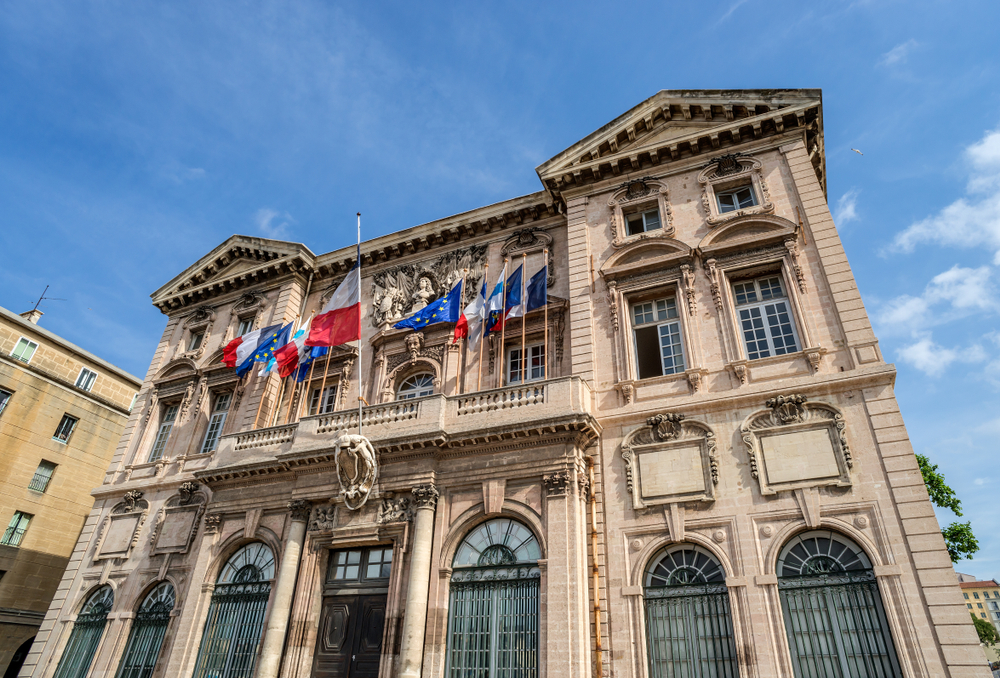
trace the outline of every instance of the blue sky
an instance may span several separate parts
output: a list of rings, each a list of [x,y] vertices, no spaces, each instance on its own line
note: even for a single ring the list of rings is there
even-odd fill
[[[897,393],[916,449],[938,463],[959,492],[984,550],[959,569],[984,577],[1000,576],[1000,536],[996,532],[997,442],[1000,438],[1000,86],[1000,55],[995,48],[1000,5],[989,2],[867,2],[537,3],[296,2],[6,2],[0,16],[0,305],[19,312],[30,308],[47,283],[57,301],[43,302],[44,326],[142,376],[165,323],[147,295],[231,234],[242,233],[302,241],[319,253],[351,242],[354,212],[363,211],[368,238],[540,189],[534,167],[660,89],[815,87],[823,88],[829,196],[853,268],[886,356],[899,367]]]

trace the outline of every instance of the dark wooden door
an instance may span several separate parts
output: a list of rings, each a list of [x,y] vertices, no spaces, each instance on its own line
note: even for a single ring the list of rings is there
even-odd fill
[[[324,598],[317,641],[313,675],[317,678],[376,678],[378,673],[384,627],[387,595],[343,595]]]

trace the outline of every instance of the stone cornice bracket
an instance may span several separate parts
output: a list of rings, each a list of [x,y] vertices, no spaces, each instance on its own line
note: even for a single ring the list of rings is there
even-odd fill
[[[617,288],[617,282],[614,280],[606,280],[607,296],[609,307],[611,322],[614,332],[619,332],[620,327]]]
[[[312,506],[309,501],[300,499],[288,502],[287,507],[291,514],[291,518],[293,521],[304,522],[308,522]]]
[[[800,263],[798,256],[799,255],[796,238],[790,238],[783,241],[788,252],[790,261],[798,284],[799,289],[802,293],[806,293],[806,280],[804,270]]]
[[[179,503],[182,505],[186,505],[190,503],[194,494],[198,489],[200,487],[198,483],[193,481],[188,481],[181,484],[178,490],[180,496]]]
[[[721,311],[723,307],[721,288],[719,280],[719,272],[717,268],[717,262],[715,258],[708,258],[705,262],[706,273],[709,279],[712,298],[717,310]]]
[[[690,316],[695,316],[697,312],[697,303],[695,293],[695,274],[691,264],[683,264],[680,266],[681,274],[681,285],[686,298],[687,305]]]
[[[413,503],[417,509],[426,508],[433,510],[435,509],[440,494],[434,484],[427,484],[414,487],[411,491],[413,498]]]
[[[542,482],[545,488],[547,494],[549,497],[567,495],[571,480],[569,472],[564,470],[549,475],[543,476]]]
[[[735,375],[739,380],[741,386],[748,384],[748,374],[747,361],[741,360],[739,361],[735,361],[729,365],[732,368]]]

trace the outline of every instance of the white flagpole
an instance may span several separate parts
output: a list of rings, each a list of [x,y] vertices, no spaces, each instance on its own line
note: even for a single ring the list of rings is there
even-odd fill
[[[359,416],[358,425],[358,436],[362,435],[362,426],[363,406],[364,400],[362,394],[362,343],[361,331],[362,323],[361,319],[360,298],[361,291],[360,280],[360,270],[361,258],[360,253],[361,231],[361,213],[357,212],[357,242],[358,272],[359,282],[358,289],[359,303],[358,338],[357,379],[359,391],[358,402],[358,412]]]

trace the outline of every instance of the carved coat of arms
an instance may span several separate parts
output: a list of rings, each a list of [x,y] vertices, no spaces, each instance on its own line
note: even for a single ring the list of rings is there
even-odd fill
[[[377,479],[378,469],[375,451],[367,437],[355,434],[346,434],[337,439],[336,467],[342,495],[346,506],[355,511],[365,505]]]

